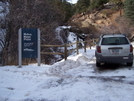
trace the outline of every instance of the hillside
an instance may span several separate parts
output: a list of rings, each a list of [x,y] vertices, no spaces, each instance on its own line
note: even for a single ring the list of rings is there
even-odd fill
[[[112,34],[117,33],[121,33],[125,34],[130,38],[133,36],[134,32],[134,28],[132,28],[132,27],[129,23],[128,19],[127,19],[122,15],[124,14],[123,10],[121,11],[114,10],[113,7],[107,8],[105,5],[105,8],[101,10],[95,10],[91,12],[88,12],[74,15],[69,22],[69,25],[76,27],[80,30],[81,30],[82,33],[89,34],[91,35],[92,33],[92,37],[97,37],[101,35],[99,34],[108,34],[108,33]]]

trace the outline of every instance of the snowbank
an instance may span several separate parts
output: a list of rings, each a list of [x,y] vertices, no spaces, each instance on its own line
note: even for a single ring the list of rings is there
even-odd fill
[[[38,68],[37,64],[33,64],[26,66],[21,67],[23,68],[17,68],[17,66],[8,66],[0,67],[0,101],[133,101],[134,97],[134,67],[132,68],[127,67],[124,65],[122,65],[115,69],[110,69],[98,70],[95,64],[94,49],[88,49],[86,54],[82,52],[81,51],[79,55],[73,55],[69,57],[68,56],[67,62],[63,60],[53,65],[43,65],[43,64],[39,67]]]

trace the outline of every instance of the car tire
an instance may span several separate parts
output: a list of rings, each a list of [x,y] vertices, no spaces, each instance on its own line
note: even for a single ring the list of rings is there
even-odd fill
[[[99,67],[101,66],[99,62],[97,60],[96,62],[96,66]]]
[[[132,66],[133,64],[133,62],[129,62],[131,63],[127,63],[127,66]]]

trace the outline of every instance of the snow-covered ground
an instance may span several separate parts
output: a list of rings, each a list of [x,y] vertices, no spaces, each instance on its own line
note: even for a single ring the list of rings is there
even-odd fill
[[[74,54],[74,55],[68,57],[67,61],[63,60],[53,65],[48,65],[42,64],[40,67],[35,64],[31,64],[27,66],[23,66],[22,68],[17,68],[17,66],[8,66],[0,67],[0,101],[134,101],[134,66],[130,68],[131,67],[128,67],[123,64],[118,66],[114,65],[107,65],[102,68],[108,67],[106,68],[108,69],[98,69],[95,65],[94,48],[90,49],[87,49],[87,51],[85,54],[82,49],[79,55]]]

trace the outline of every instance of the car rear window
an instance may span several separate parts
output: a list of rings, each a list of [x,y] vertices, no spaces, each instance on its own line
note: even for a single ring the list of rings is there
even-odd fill
[[[102,43],[100,44],[105,45],[118,45],[129,44],[128,39],[127,41],[126,37],[107,37],[102,39]]]

